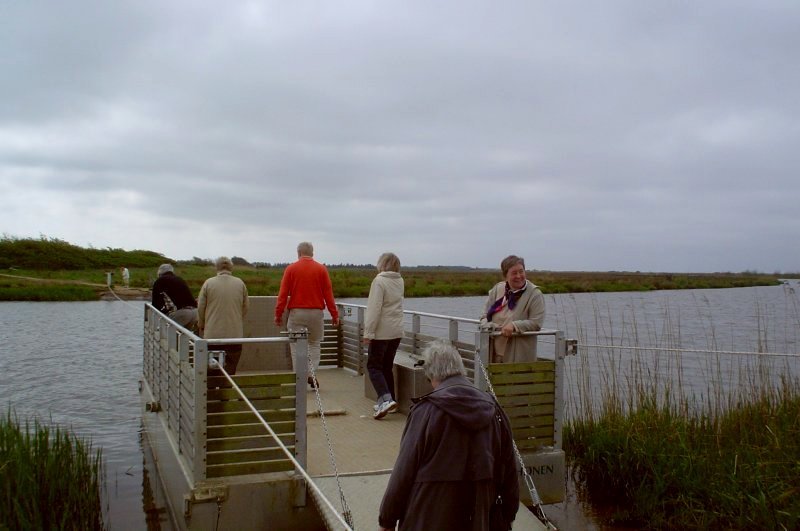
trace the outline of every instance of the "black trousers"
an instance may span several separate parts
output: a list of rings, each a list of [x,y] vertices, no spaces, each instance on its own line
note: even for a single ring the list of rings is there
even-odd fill
[[[396,399],[393,374],[393,364],[397,349],[401,340],[400,338],[385,340],[371,340],[369,345],[367,367],[371,383],[375,389],[379,399],[386,394],[391,394],[392,399]]]

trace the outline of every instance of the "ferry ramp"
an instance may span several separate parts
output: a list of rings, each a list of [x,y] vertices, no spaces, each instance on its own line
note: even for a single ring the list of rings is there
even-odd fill
[[[364,396],[365,377],[344,369],[324,369],[316,372],[320,386],[319,399],[325,412],[324,421],[318,412],[317,394],[312,390],[307,391],[308,422],[307,427],[308,460],[307,469],[317,485],[338,511],[342,512],[339,485],[352,515],[355,529],[377,529],[379,508],[397,455],[406,417],[403,413],[390,414],[378,421],[372,417],[374,401]],[[521,503],[513,528],[515,530],[544,530],[545,526]],[[334,455],[335,469],[330,456]],[[330,529],[337,529],[332,523]]]

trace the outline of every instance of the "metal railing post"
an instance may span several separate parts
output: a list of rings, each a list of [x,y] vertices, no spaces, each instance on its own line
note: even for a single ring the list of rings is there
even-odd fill
[[[172,377],[171,364],[173,360],[173,352],[177,353],[178,343],[178,331],[170,324],[168,324],[167,335],[166,376],[166,401],[162,404],[162,408],[166,413],[167,423],[168,427],[170,424],[169,419],[175,415],[171,408],[172,404],[170,398],[172,392],[172,388],[175,384]]]
[[[208,344],[206,340],[198,340],[195,345],[194,368],[194,388],[193,392],[194,412],[194,434],[195,446],[192,464],[192,479],[195,484],[199,481],[206,479],[207,422],[207,394]]]
[[[177,432],[178,450],[179,454],[183,452],[182,445],[182,431],[183,409],[181,405],[181,390],[187,378],[186,367],[189,357],[188,353],[189,349],[189,338],[181,333],[179,338],[178,349],[178,371],[177,394],[178,400],[177,409],[178,427]]]
[[[148,367],[150,356],[149,357],[150,344],[149,346],[150,328],[149,309],[147,305],[144,306],[143,337],[143,374],[145,380],[149,380],[149,367]]]
[[[296,389],[295,442],[295,457],[300,464],[305,468],[307,463],[307,405],[306,390],[308,374],[308,336],[306,328],[295,331],[289,331],[290,340],[295,342],[295,355]]]
[[[165,329],[167,325],[166,320],[160,317],[159,316],[158,329],[158,339],[156,353],[156,361],[155,365],[156,369],[154,376],[154,381],[155,385],[153,391],[155,401],[160,404],[162,401],[162,391],[164,375],[164,345],[166,341],[166,333]]]
[[[450,341],[454,343],[454,344],[458,342],[459,336],[458,321],[451,319],[449,322],[449,337]]]
[[[412,354],[416,355],[420,355],[420,349],[418,343],[418,336],[421,331],[421,316],[415,313],[416,314],[412,314]]]
[[[555,350],[554,354],[555,370],[554,409],[554,444],[557,449],[562,449],[563,435],[564,409],[565,405],[564,398],[565,391],[564,372],[565,357],[567,352],[567,342],[563,331],[557,331],[555,335]]]
[[[344,318],[346,313],[345,308],[341,303],[337,303],[336,306],[339,313],[339,323],[337,328],[336,326],[337,362],[337,367],[341,368],[344,367],[344,346],[343,342],[344,330]]]
[[[363,340],[365,317],[365,308],[359,307],[357,310],[357,320],[358,324],[357,331],[357,337],[358,345],[356,350],[358,354],[357,356],[358,368],[358,374],[364,374],[364,344]]]
[[[481,363],[486,367],[488,373],[489,361],[489,344],[491,332],[491,328],[485,327],[479,327],[476,333],[475,342],[476,348],[474,361],[476,369],[474,373],[474,383],[477,388],[484,391],[488,390],[488,383],[482,371],[477,370]]]

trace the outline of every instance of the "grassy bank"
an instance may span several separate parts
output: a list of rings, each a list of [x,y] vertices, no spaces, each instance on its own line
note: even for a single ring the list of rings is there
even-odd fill
[[[757,392],[718,416],[691,413],[680,404],[660,404],[652,397],[646,397],[627,412],[610,405],[599,417],[571,423],[564,431],[565,448],[577,481],[593,505],[603,507],[608,521],[644,529],[800,529],[800,386],[788,382],[778,390]]]
[[[0,529],[28,529],[91,530],[104,529],[101,504],[102,462],[100,450],[93,451],[92,446],[59,427],[47,427],[35,420],[32,427],[27,420],[22,425],[10,411],[4,417],[0,417]]]
[[[112,283],[121,284],[120,266],[128,267],[131,277],[130,284],[132,288],[149,289],[155,279],[156,269],[163,262],[175,263],[178,274],[186,280],[193,292],[197,294],[204,280],[214,275],[215,271],[208,260],[198,259],[179,263],[153,251],[83,248],[64,241],[43,236],[37,239],[2,236],[0,240],[0,273],[13,274],[14,278],[0,276],[0,300],[90,300],[99,298],[107,283],[107,274],[112,273]],[[569,272],[531,271],[528,277],[546,293],[566,293],[739,287],[777,284],[777,275],[750,273],[682,274],[625,272]],[[499,270],[473,269],[462,267],[415,267],[402,269],[407,297],[428,297],[485,295],[494,284],[502,279]],[[246,282],[250,294],[257,296],[277,295],[284,266],[264,264],[256,268],[241,258],[233,257],[236,274]],[[369,267],[345,266],[329,266],[335,298],[366,297],[376,271]],[[38,280],[27,280],[20,277],[30,277]]]
[[[9,301],[89,301],[98,299],[100,290],[89,286],[76,284],[40,282],[6,277],[0,277],[0,300]]]
[[[691,274],[602,272],[557,272],[531,271],[527,276],[546,293],[566,293],[620,291],[642,291],[672,289],[724,288],[778,284],[777,276],[752,273]],[[118,271],[99,269],[53,270],[15,269],[2,271],[16,278],[0,277],[0,300],[88,300],[98,298],[107,282],[106,273],[113,272],[112,282],[119,284],[121,279]],[[405,280],[405,297],[427,297],[485,295],[494,284],[503,278],[497,270],[482,270],[405,268],[402,273]],[[335,298],[366,297],[376,271],[371,269],[338,267],[329,267]],[[283,267],[265,267],[237,266],[234,273],[245,281],[250,294],[256,296],[277,295],[283,271]],[[176,272],[186,280],[193,293],[197,294],[204,281],[215,274],[213,267],[205,265],[176,265]],[[132,287],[148,289],[155,279],[156,267],[129,267]],[[29,277],[50,281],[46,284],[20,277]],[[79,289],[68,288],[65,282],[83,286]]]
[[[577,379],[568,399],[572,413],[564,428],[564,450],[578,489],[606,523],[636,529],[800,529],[800,380],[797,376],[797,360],[791,357],[708,355],[689,356],[679,350],[681,332],[678,323],[667,324],[659,340],[665,348],[642,349],[637,333],[624,334],[631,350],[623,350],[623,346],[604,349],[582,348],[568,377]],[[643,323],[608,323],[603,326],[617,331],[649,328]],[[611,345],[613,340],[598,338],[593,343]],[[707,332],[713,345],[714,327]],[[582,337],[579,344],[593,342]]]

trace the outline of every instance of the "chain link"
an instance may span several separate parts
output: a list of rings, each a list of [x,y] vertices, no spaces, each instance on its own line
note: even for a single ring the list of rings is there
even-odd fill
[[[330,435],[326,421],[318,385],[312,385],[315,395],[315,399],[320,416],[327,443],[330,461],[334,471],[338,488],[342,509],[343,511],[342,516],[351,529],[354,529],[352,514],[345,498],[343,490],[341,485],[340,478],[334,454]],[[309,366],[312,382],[317,383],[316,372],[311,361],[310,351],[308,357]]]

